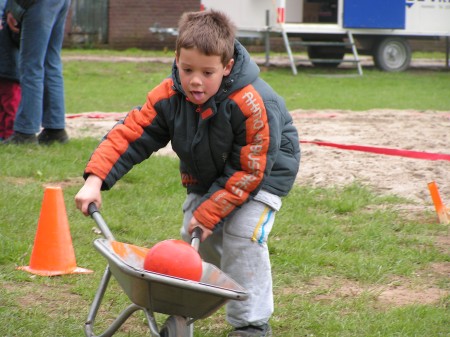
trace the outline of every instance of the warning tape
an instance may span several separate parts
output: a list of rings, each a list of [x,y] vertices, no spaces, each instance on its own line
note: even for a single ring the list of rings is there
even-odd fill
[[[311,113],[295,112],[295,111],[291,113],[291,116],[301,118],[333,118],[353,116],[351,114],[345,115],[347,114],[335,113],[330,113],[326,114],[320,113]],[[425,115],[424,115],[420,113],[411,113],[407,115],[416,118],[425,118],[429,116]],[[446,114],[438,113],[433,116],[436,117],[450,119],[450,114]]]
[[[314,141],[300,141],[300,143],[310,144],[314,144],[320,146],[325,146],[338,148],[347,150],[351,150],[374,153],[395,156],[399,156],[413,158],[417,159],[432,160],[443,160],[450,161],[450,155],[446,154],[432,153],[398,149],[382,148],[370,146],[351,145],[347,145],[328,142]],[[66,115],[66,118],[75,118],[84,117],[97,119],[108,118],[114,117],[116,119],[120,119],[125,117],[127,113],[85,113],[83,114],[74,114]],[[335,115],[329,115],[326,117],[335,117]]]
[[[84,117],[82,118],[99,119],[108,118],[121,119],[125,117],[127,113],[81,113],[79,114],[68,114],[67,113],[66,118],[71,119]]]
[[[340,144],[327,142],[315,141],[300,141],[300,143],[313,144],[320,146],[325,146],[348,150],[352,150],[366,152],[388,155],[395,156],[399,156],[427,160],[443,160],[450,161],[450,155],[448,154],[433,153],[416,151],[398,149],[384,148],[375,147],[371,146],[349,145]]]

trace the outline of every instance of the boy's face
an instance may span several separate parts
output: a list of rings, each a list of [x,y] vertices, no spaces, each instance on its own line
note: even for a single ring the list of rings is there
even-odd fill
[[[216,94],[224,77],[230,74],[234,61],[232,58],[224,68],[220,56],[214,55],[207,56],[195,49],[187,49],[181,48],[180,53],[176,55],[176,63],[179,70],[179,74],[182,86],[187,96],[191,102],[199,105],[205,103],[208,99]]]

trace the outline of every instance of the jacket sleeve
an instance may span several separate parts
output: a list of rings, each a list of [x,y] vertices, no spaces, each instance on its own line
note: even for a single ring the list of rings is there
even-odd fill
[[[84,174],[85,179],[90,174],[98,175],[103,181],[102,190],[110,189],[113,185],[135,165],[150,157],[152,153],[165,146],[169,141],[169,134],[162,117],[158,112],[160,105],[168,104],[168,100],[174,93],[171,87],[172,83],[168,78],[148,94],[146,104],[140,109],[135,109],[130,112],[123,121],[116,124],[104,138],[92,155],[86,167]]]
[[[194,212],[196,219],[208,228],[212,229],[215,225],[248,200],[251,195],[256,194],[265,176],[266,170],[273,162],[268,153],[276,148],[277,139],[271,137],[268,114],[262,98],[253,86],[249,85],[230,96],[235,110],[231,114],[242,116],[239,125],[235,126],[235,134],[229,137],[234,137],[232,150],[227,161],[223,174],[214,182],[204,200]]]

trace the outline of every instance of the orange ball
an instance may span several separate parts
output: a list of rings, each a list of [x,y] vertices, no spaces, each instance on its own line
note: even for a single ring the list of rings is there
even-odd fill
[[[171,239],[159,242],[149,249],[144,261],[144,270],[154,272],[161,274],[196,281],[200,281],[202,274],[202,259],[196,250],[190,245],[184,241]]]

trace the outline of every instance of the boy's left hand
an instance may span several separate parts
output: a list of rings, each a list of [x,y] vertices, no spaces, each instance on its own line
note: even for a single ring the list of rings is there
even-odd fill
[[[188,231],[191,236],[193,231],[196,227],[200,227],[201,228],[203,232],[202,233],[201,242],[202,242],[207,239],[206,238],[212,234],[212,230],[211,230],[207,228],[203,225],[193,216],[190,221],[189,225],[188,226]]]

